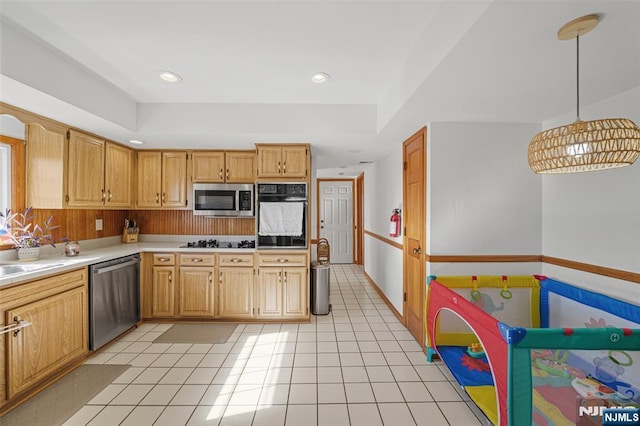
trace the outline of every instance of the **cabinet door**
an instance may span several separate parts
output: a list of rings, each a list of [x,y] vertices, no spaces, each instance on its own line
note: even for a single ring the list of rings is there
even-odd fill
[[[151,317],[171,317],[175,316],[175,286],[174,282],[175,268],[170,266],[154,266],[152,273],[152,308]]]
[[[157,208],[161,207],[161,182],[162,154],[159,152],[154,152],[138,151],[137,154],[137,207],[148,208]]]
[[[162,193],[161,198],[163,207],[185,207],[187,202],[186,193],[186,176],[187,156],[186,152],[162,152]]]
[[[132,189],[133,157],[134,151],[126,147],[108,142],[107,141],[105,149],[105,183],[106,199],[105,204],[107,207],[120,208],[130,208],[132,205]]]
[[[26,205],[36,208],[48,209],[63,209],[66,192],[65,170],[66,146],[63,134],[48,130],[37,124],[28,124],[26,136],[26,166],[25,175],[26,197]]]
[[[15,335],[11,333],[6,335],[8,346],[8,397],[10,398],[33,385],[71,360],[87,352],[88,339],[87,332],[87,298],[86,287],[79,287],[11,310],[6,313],[7,324],[15,319],[29,321],[31,325],[22,329]]]
[[[295,267],[293,268],[283,268],[283,297],[284,303],[283,316],[288,317],[306,317],[308,314],[308,290],[309,284],[307,278],[307,268],[301,267]]]
[[[231,267],[219,267],[219,310],[218,315],[222,318],[251,318],[253,315],[253,281],[254,277],[253,268]]]
[[[68,187],[68,207],[102,207],[104,202],[105,193],[104,180],[104,153],[105,141],[70,129],[69,134]]]
[[[212,151],[210,152],[196,152],[192,153],[192,178],[194,182],[224,182],[225,178],[225,153],[222,151]]]
[[[213,317],[214,313],[214,283],[213,281],[214,267],[180,267],[180,282],[179,287],[180,291],[179,300],[179,316],[184,317]]]
[[[307,176],[307,147],[300,147],[296,146],[290,147],[286,146],[282,148],[282,175],[288,177],[294,177],[303,178]]]
[[[276,146],[261,146],[257,147],[258,171],[258,177],[282,177],[282,149],[280,145]]]
[[[263,268],[259,270],[257,303],[258,305],[257,318],[276,318],[281,317],[283,312],[282,307],[282,268]]]
[[[255,182],[256,176],[256,156],[255,152],[226,152],[226,181],[232,183],[251,183]]]

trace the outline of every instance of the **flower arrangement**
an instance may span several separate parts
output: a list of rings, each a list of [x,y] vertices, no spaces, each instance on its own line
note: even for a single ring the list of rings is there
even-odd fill
[[[52,237],[52,231],[60,227],[57,225],[53,225],[53,216],[51,216],[41,225],[33,223],[35,215],[32,210],[31,206],[22,213],[20,212],[12,213],[8,208],[5,213],[0,212],[0,229],[5,231],[8,242],[18,249],[27,248],[40,247],[44,245],[50,245],[55,248],[54,241]]]

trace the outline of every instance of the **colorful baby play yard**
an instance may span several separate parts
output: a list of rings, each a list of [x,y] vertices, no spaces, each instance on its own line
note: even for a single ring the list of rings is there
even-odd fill
[[[459,383],[492,423],[498,425],[601,425],[601,407],[640,407],[640,307],[629,303],[540,276],[443,276],[429,278],[426,310],[427,334],[427,359],[430,363],[435,355],[439,356]]]

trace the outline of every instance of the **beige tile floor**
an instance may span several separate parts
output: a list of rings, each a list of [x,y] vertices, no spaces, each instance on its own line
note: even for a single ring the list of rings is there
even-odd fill
[[[147,323],[89,359],[87,363],[126,364],[132,366],[71,417],[65,425],[219,425],[416,425],[473,425],[488,424],[485,419],[457,386],[442,363],[427,363],[419,345],[395,317],[365,278],[360,267],[353,265],[331,265],[331,300],[333,307],[331,315],[313,317],[310,324],[257,324],[239,325],[226,344],[153,344],[153,340],[171,325]]]

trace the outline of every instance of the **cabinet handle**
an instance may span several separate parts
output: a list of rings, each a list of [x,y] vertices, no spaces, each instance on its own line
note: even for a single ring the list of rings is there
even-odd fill
[[[286,173],[286,162],[287,161],[283,162],[283,173]]]
[[[213,282],[212,272],[210,272],[209,275],[209,282]]]
[[[6,333],[13,331],[13,336],[16,337],[21,329],[31,325],[32,324],[24,320],[20,320],[17,316],[13,316],[13,323],[9,324],[5,326],[0,326],[0,335]]]
[[[111,202],[113,197],[113,195],[111,191],[109,189],[108,192],[108,202]]]
[[[284,258],[280,258],[279,257],[278,262],[283,263],[285,263],[289,261],[289,259]]]
[[[220,168],[219,176],[221,180],[222,178],[223,180],[223,168]]]
[[[226,179],[229,179],[229,169],[227,169],[226,172]]]
[[[281,270],[278,274],[278,280],[281,284],[282,280],[282,274]]]
[[[158,258],[157,260],[161,262],[166,262],[170,261],[170,258]]]
[[[196,263],[200,263],[204,261],[202,258],[193,258],[191,259],[190,260],[190,261]]]
[[[165,194],[163,191],[162,196],[162,202],[164,203],[166,202],[165,198]]]
[[[281,169],[281,164],[278,160],[278,173],[280,173]]]
[[[222,272],[219,272],[219,283],[222,284]]]
[[[286,286],[287,280],[287,273],[285,270],[284,275],[284,283]]]
[[[168,278],[168,280],[171,284],[172,280],[172,272],[170,272]]]
[[[102,189],[101,192],[102,193],[101,197],[103,201],[106,199],[106,194],[104,189]]]
[[[234,258],[230,259],[230,262],[235,263],[241,263],[242,261],[242,259],[238,258]]]
[[[159,197],[159,193],[156,193],[156,198],[155,196],[156,203],[159,203],[160,201]]]

